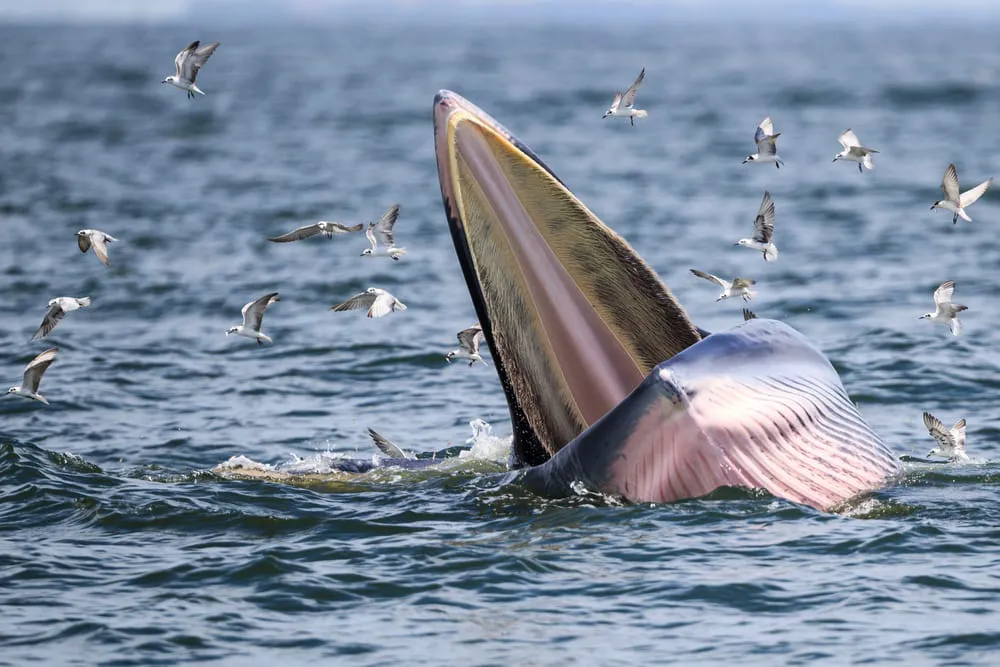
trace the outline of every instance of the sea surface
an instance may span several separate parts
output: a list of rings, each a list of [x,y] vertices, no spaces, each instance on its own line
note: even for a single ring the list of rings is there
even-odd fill
[[[931,210],[946,164],[955,162],[964,189],[1000,172],[1000,25],[956,25],[666,24],[637,20],[590,27],[496,23],[402,25],[386,22],[312,25],[1,26],[0,51],[0,381],[15,385],[29,359],[50,345],[61,349],[40,388],[52,405],[0,397],[0,665],[537,664],[1000,664],[1000,187],[968,210],[975,222],[952,225],[949,213]],[[458,331],[476,320],[443,216],[432,144],[431,99],[441,87],[458,91],[503,122],[654,267],[700,326],[714,332],[742,322],[740,301],[714,303],[716,289],[688,269],[757,279],[753,311],[799,328],[829,356],[863,414],[898,455],[924,456],[933,445],[920,419],[926,409],[948,424],[967,417],[970,464],[907,466],[905,480],[833,514],[738,489],[667,505],[626,504],[588,493],[564,501],[541,498],[505,481],[504,464],[477,459],[418,473],[390,469],[308,485],[226,480],[210,471],[237,455],[271,467],[317,467],[337,456],[371,459],[370,426],[420,456],[454,457],[470,447],[471,421],[482,418],[500,439],[511,433],[505,400],[493,367],[445,363]],[[400,263],[361,258],[362,234],[278,246],[265,239],[319,219],[366,223],[398,201],[397,239],[410,252]],[[203,98],[161,84],[178,50],[194,39],[223,43],[198,76]],[[778,262],[732,244],[748,234],[764,189],[776,199]],[[410,307],[381,320],[327,309],[370,285],[388,289]],[[282,295],[263,320],[273,346],[225,335],[245,303],[271,290]],[[945,280],[955,280],[965,328],[961,337],[917,317],[933,308],[930,293]],[[639,123],[600,118],[616,89],[627,87],[643,65],[648,71],[637,101],[650,115]],[[772,115],[786,167],[743,165],[758,121]],[[93,306],[69,314],[46,341],[30,342],[50,297],[91,295]],[[831,160],[847,127],[879,152],[872,173]],[[80,228],[98,228],[117,236],[108,270],[75,246]]]

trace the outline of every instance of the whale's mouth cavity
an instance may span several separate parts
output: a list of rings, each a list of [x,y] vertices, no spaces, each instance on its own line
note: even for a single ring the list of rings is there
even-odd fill
[[[594,216],[530,150],[482,111],[456,94],[443,91],[435,98],[434,113],[437,159],[443,198],[458,256],[511,408],[515,431],[515,449],[526,464],[541,463],[625,398],[656,364],[699,340],[698,334],[665,287],[626,242]]]

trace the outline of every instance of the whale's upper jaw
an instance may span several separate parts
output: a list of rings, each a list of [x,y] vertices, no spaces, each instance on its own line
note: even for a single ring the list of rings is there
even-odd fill
[[[666,287],[625,241],[600,221],[563,184],[543,162],[495,120],[457,94],[441,90],[434,100],[435,147],[443,201],[460,263],[508,400],[515,433],[515,450],[524,463],[536,464],[545,460],[624,399],[656,365],[700,340],[700,335]]]

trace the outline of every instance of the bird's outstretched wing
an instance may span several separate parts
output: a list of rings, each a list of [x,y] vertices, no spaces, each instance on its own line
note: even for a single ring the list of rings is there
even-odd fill
[[[990,186],[992,182],[993,178],[991,178],[961,194],[959,198],[959,205],[963,208],[972,204],[982,197],[983,195]]]
[[[712,274],[695,269],[690,269],[691,273],[696,276],[712,282],[723,288],[729,287],[729,283],[723,279]]]
[[[934,292],[933,297],[935,304],[940,304],[951,303],[955,287],[955,281],[948,281],[941,284]]]
[[[65,312],[57,301],[50,306],[39,328],[32,337],[32,340],[37,340],[43,338],[49,334],[65,316]]]
[[[481,326],[478,323],[457,333],[457,338],[462,348],[466,350],[471,354],[478,354],[480,345],[484,337]]]
[[[369,309],[376,300],[376,295],[366,292],[362,292],[351,297],[345,301],[330,308],[331,311],[338,312],[361,309]]]
[[[242,309],[243,322],[244,326],[255,331],[260,331],[265,309],[274,302],[280,301],[279,292],[273,292],[265,295],[253,301],[246,304]]]
[[[387,247],[391,247],[395,245],[393,228],[399,214],[400,206],[395,204],[377,221],[370,224],[366,233],[374,249],[374,238]]]
[[[951,450],[955,445],[953,436],[940,420],[928,412],[923,412],[923,421],[930,434],[940,446],[942,449]]]
[[[846,129],[838,138],[839,143],[846,149],[854,147],[861,147],[861,143],[855,133],[850,129]]]
[[[959,182],[955,165],[953,163],[948,165],[944,174],[941,187],[946,200],[958,203],[960,201],[959,188]]]
[[[26,366],[23,377],[22,387],[28,389],[33,393],[37,393],[41,379],[47,369],[53,362],[59,350],[58,348],[51,348],[44,351],[38,355]]]
[[[200,42],[195,41],[179,53],[175,59],[175,64],[177,71],[177,75],[179,79],[194,83],[200,69],[218,47],[219,43],[215,42],[199,48]]]
[[[391,458],[406,459],[415,459],[416,457],[412,454],[404,451],[396,445],[373,429],[368,428],[368,433],[376,447],[385,455]]]
[[[773,235],[775,216],[775,210],[774,203],[768,191],[765,192],[754,223],[755,233],[752,240],[765,244],[770,243]]]
[[[644,66],[637,78],[630,88],[625,92],[621,101],[627,109],[633,107],[635,98],[639,87],[644,79],[645,70]]]
[[[322,234],[322,231],[319,224],[305,225],[283,235],[276,237],[268,238],[270,242],[283,243],[292,242],[307,239]]]

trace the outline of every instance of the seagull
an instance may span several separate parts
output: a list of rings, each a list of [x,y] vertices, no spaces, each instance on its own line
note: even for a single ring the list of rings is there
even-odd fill
[[[457,337],[460,344],[460,348],[449,352],[446,356],[448,362],[457,358],[470,360],[469,365],[470,367],[474,365],[476,361],[480,361],[485,365],[490,366],[481,356],[479,352],[480,345],[484,338],[483,330],[478,322],[472,326],[457,333]]]
[[[939,419],[927,412],[923,412],[923,421],[930,434],[939,445],[930,450],[926,456],[939,456],[948,458],[950,462],[970,459],[965,451],[966,435],[966,420],[962,417],[949,431]]]
[[[394,296],[385,290],[379,288],[371,287],[363,292],[353,296],[342,303],[331,307],[330,311],[339,312],[367,308],[367,318],[373,318],[383,317],[394,311],[405,311],[407,307]]]
[[[242,311],[243,323],[238,326],[232,327],[226,331],[226,335],[234,334],[257,340],[258,345],[262,345],[264,341],[268,343],[273,343],[272,339],[260,331],[265,310],[271,304],[280,301],[279,292],[274,292],[265,295],[243,306]]]
[[[371,246],[363,250],[361,256],[389,257],[396,261],[406,253],[406,248],[395,248],[393,227],[398,217],[400,207],[397,203],[391,207],[378,221],[370,223],[366,231],[366,236]],[[385,246],[384,251],[378,248],[379,241]]]
[[[624,94],[621,92],[617,92],[610,107],[604,114],[602,118],[606,118],[609,116],[624,116],[630,118],[630,124],[634,127],[634,118],[646,118],[648,114],[646,110],[634,109],[633,106],[637,91],[644,78],[645,68],[643,67],[637,78],[630,88]]]
[[[290,232],[278,237],[268,238],[269,242],[284,243],[302,240],[321,235],[325,235],[328,239],[332,239],[335,234],[340,234],[360,231],[364,224],[359,224],[352,226],[348,226],[335,222],[321,221],[314,224],[300,227]]]
[[[75,297],[59,297],[53,299],[48,302],[49,309],[44,318],[39,328],[33,336],[31,340],[37,340],[45,337],[50,333],[67,313],[91,305],[91,297],[73,298]]]
[[[759,125],[755,133],[754,140],[757,146],[758,152],[748,156],[744,159],[743,163],[752,162],[774,162],[777,169],[784,163],[776,154],[776,141],[781,133],[774,133],[772,121],[768,115]]]
[[[84,229],[77,232],[78,240],[78,245],[82,253],[86,253],[92,246],[96,257],[107,267],[110,263],[107,246],[108,243],[117,242],[117,239],[106,233],[99,230],[88,229]]]
[[[718,301],[732,297],[739,296],[745,301],[751,301],[753,294],[749,288],[757,282],[753,279],[741,278],[735,278],[730,282],[712,274],[695,269],[691,269],[691,273],[700,278],[708,280],[715,283],[724,290],[716,300]]]
[[[196,86],[195,82],[198,72],[219,45],[218,41],[199,48],[200,42],[196,40],[178,54],[175,59],[176,74],[165,78],[161,83],[168,83],[186,91],[188,98],[193,98],[196,93],[203,95],[206,94]]]
[[[742,246],[762,251],[765,261],[776,261],[779,251],[772,241],[775,213],[774,203],[768,191],[765,192],[754,223],[755,232],[752,238],[739,240],[735,245]]]
[[[40,382],[44,373],[54,360],[59,350],[58,348],[51,348],[39,354],[25,367],[22,384],[10,387],[7,393],[39,401],[47,405],[49,401],[38,392]]]
[[[945,198],[932,204],[931,209],[940,208],[953,212],[953,224],[956,224],[959,217],[967,221],[972,221],[964,209],[977,201],[984,194],[991,184],[993,177],[959,195],[959,184],[956,167],[953,163],[948,165],[943,177],[942,186]]]
[[[840,160],[845,160],[857,162],[859,173],[863,173],[862,165],[869,170],[873,170],[872,154],[878,153],[879,151],[862,146],[856,135],[850,128],[839,135],[838,142],[843,146],[844,150],[839,153],[833,158],[833,162]]]
[[[939,322],[948,324],[953,335],[958,336],[961,330],[961,324],[956,314],[969,308],[964,305],[953,303],[952,298],[955,287],[954,281],[948,281],[938,286],[933,295],[936,308],[935,312],[922,315],[919,319],[929,319],[933,322]]]
[[[417,459],[413,453],[406,452],[386,438],[371,428],[368,428],[368,433],[376,447],[387,457],[397,459]]]

